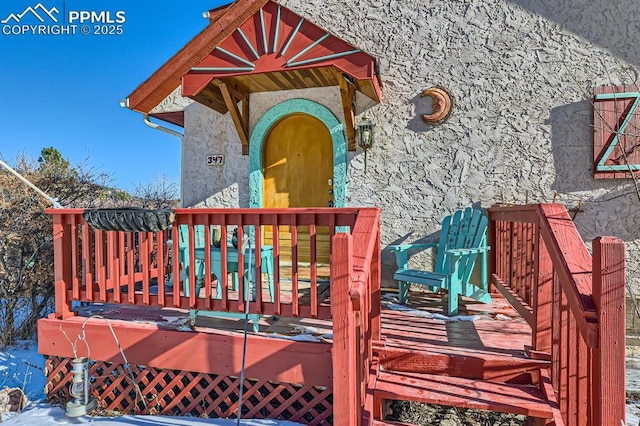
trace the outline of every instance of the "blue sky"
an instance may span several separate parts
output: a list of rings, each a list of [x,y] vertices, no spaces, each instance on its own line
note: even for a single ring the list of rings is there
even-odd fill
[[[90,165],[113,176],[113,186],[131,191],[139,183],[148,183],[165,174],[173,181],[178,182],[180,174],[180,140],[145,126],[139,113],[120,107],[119,103],[207,24],[202,12],[228,2],[224,0],[193,1],[51,0],[12,1],[0,2],[0,21],[40,3],[49,11],[55,6],[60,13],[51,13],[60,20],[72,11],[109,11],[111,20],[116,20],[116,11],[125,11],[121,35],[80,35],[81,25],[78,21],[75,35],[9,34],[4,32],[22,31],[13,20],[0,26],[0,90],[2,101],[0,108],[0,157],[10,164],[21,150],[36,158],[43,147],[54,146],[73,164],[87,160]],[[41,24],[33,15],[27,14],[20,20],[20,25]],[[101,24],[87,22],[91,32],[102,29]],[[46,24],[53,25],[53,21],[43,15]]]

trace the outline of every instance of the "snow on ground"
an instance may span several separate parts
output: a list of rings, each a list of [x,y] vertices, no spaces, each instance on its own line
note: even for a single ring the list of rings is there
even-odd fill
[[[640,406],[636,403],[627,403],[626,416],[626,422],[628,426],[636,426],[640,425],[640,417],[638,417],[640,414]]]
[[[38,401],[44,399],[45,376],[43,371],[45,362],[43,357],[37,353],[37,346],[35,342],[31,341],[26,341],[16,347],[13,347],[4,352],[0,351],[0,389],[6,387],[13,388],[17,387],[23,390],[30,401]]]
[[[629,394],[636,397],[631,399],[637,399],[638,395],[640,395],[640,360],[633,358],[627,358],[626,365],[626,388]],[[626,407],[626,424],[632,426],[640,426],[640,401],[628,400]]]
[[[77,418],[72,418],[66,417],[63,409],[59,407],[54,407],[44,404],[38,404],[17,416],[15,416],[2,423],[3,426],[10,426],[18,425],[22,426],[33,425],[43,426],[89,424],[96,426],[114,426],[126,424],[132,426],[165,425],[176,425],[183,426],[202,425],[231,426],[236,424],[236,420],[192,418],[186,417],[156,416],[133,416],[129,415],[109,418],[105,417],[91,417],[85,416]],[[270,420],[241,420],[241,425],[250,426],[254,425],[258,426],[273,425],[283,426],[288,425],[298,425],[298,423]]]

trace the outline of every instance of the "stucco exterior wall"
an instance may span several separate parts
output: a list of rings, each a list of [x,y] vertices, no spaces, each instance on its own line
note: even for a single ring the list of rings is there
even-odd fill
[[[638,255],[640,232],[640,200],[631,180],[593,180],[592,175],[592,109],[589,100],[593,86],[608,84],[632,84],[638,81],[640,46],[635,41],[640,25],[640,3],[636,1],[576,0],[553,2],[542,0],[391,1],[363,0],[357,3],[341,0],[281,0],[281,4],[378,58],[383,84],[383,102],[369,111],[377,131],[377,144],[368,154],[367,175],[362,172],[362,155],[356,157],[350,164],[349,192],[351,205],[375,205],[383,207],[383,245],[427,239],[439,231],[439,218],[456,209],[472,203],[486,208],[495,203],[551,202],[555,198],[570,208],[584,202],[574,221],[586,241],[600,235],[616,235],[628,243],[629,273],[634,290],[640,290]],[[418,115],[430,109],[419,96],[423,89],[440,84],[452,92],[457,102],[449,121],[435,128],[423,123]],[[393,264],[393,256],[386,252],[383,263]]]
[[[185,109],[194,102],[194,101],[181,95],[181,87],[179,86],[168,96],[159,104],[150,111],[150,114],[161,113],[166,112],[181,111]]]
[[[382,206],[382,245],[429,240],[438,234],[440,217],[471,203],[486,208],[496,203],[561,202],[572,208],[583,202],[575,221],[586,241],[600,235],[616,235],[628,243],[629,271],[633,289],[640,290],[637,253],[640,240],[640,202],[632,181],[592,179],[592,110],[589,100],[592,88],[604,84],[634,84],[640,69],[640,45],[635,42],[639,31],[640,3],[634,0],[568,0],[560,3],[541,0],[392,1],[374,0],[283,0],[279,3],[379,59],[384,101],[367,112],[376,126],[376,145],[370,150],[365,174],[362,152],[349,153],[347,201],[350,206]],[[183,160],[184,205],[246,206],[248,157],[240,155],[240,145],[230,119],[195,103],[187,108]],[[324,104],[342,121],[337,88],[296,92],[251,95],[251,126],[272,105],[291,96],[304,97]],[[449,121],[437,127],[428,126],[419,117],[430,109],[428,100],[419,98],[423,88],[441,84],[455,96],[456,104]],[[225,168],[207,168],[203,155],[219,152],[227,155]],[[385,249],[382,263],[392,265],[394,257]],[[386,267],[384,276],[387,281],[393,268]]]
[[[248,203],[248,157],[243,155],[240,141],[229,114],[222,115],[215,111],[198,103],[192,103],[185,111],[185,123],[182,153],[182,180],[181,184],[182,204],[186,207],[194,206],[201,207],[246,207]],[[223,166],[208,165],[206,161],[207,155],[220,155],[224,155],[225,161]]]
[[[327,107],[344,126],[344,119],[339,89],[336,85],[333,87],[328,87],[272,92],[252,93],[250,100],[250,131],[253,130],[257,122],[269,109],[278,104],[287,100],[299,98],[311,100]]]

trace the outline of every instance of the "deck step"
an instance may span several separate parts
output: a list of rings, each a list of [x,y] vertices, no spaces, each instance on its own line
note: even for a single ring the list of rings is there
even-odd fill
[[[385,371],[398,371],[453,376],[469,379],[488,380],[495,382],[506,382],[516,384],[532,384],[532,376],[538,379],[540,368],[548,368],[549,361],[502,354],[476,352],[461,352],[455,348],[450,350],[446,347],[442,347],[435,350],[414,350],[403,348],[379,347],[376,348],[381,365]]]
[[[534,386],[509,384],[421,373],[380,371],[373,394],[378,398],[396,400],[405,400],[431,404],[469,408],[524,415],[531,417],[547,419],[553,418],[553,412],[548,402],[540,389]]]
[[[385,420],[374,420],[372,424],[374,426],[416,426],[416,425],[409,423],[400,422]]]

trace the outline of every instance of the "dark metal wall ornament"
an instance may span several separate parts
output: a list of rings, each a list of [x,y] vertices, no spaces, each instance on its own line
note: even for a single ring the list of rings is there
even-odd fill
[[[445,89],[439,86],[435,86],[426,89],[422,92],[421,97],[432,97],[432,114],[422,114],[421,116],[422,120],[431,125],[437,125],[446,121],[450,116],[454,103],[453,96]]]

